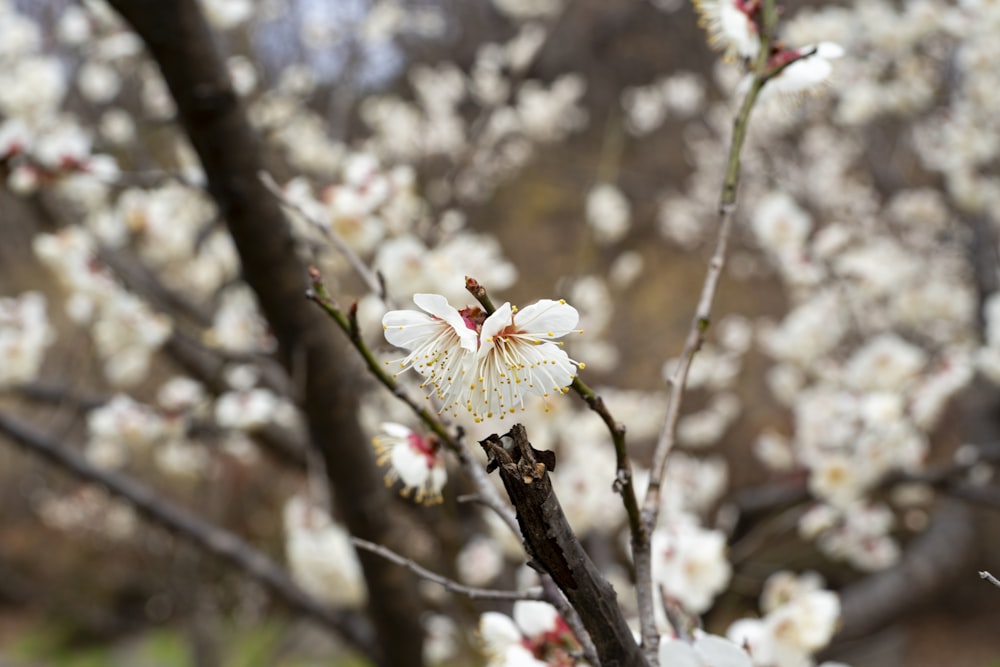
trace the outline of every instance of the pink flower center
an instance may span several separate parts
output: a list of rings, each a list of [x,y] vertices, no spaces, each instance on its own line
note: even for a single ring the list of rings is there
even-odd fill
[[[416,433],[411,432],[407,437],[407,443],[413,450],[422,454],[425,458],[428,468],[433,468],[436,462],[436,453],[435,449],[431,444],[428,439],[422,437]]]
[[[486,318],[486,314],[480,307],[466,307],[458,311],[464,322],[467,328],[478,333],[481,329],[482,325]]]
[[[578,645],[572,632],[562,617],[557,617],[554,628],[545,631],[533,637],[526,637],[522,639],[522,645],[529,649],[536,658],[543,660],[556,667],[561,667],[575,664],[570,655],[572,651],[577,649]]]

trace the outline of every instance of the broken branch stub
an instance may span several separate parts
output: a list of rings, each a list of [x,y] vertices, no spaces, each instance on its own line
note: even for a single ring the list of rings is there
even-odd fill
[[[570,527],[552,487],[548,472],[556,466],[553,452],[537,450],[529,443],[524,426],[517,423],[507,434],[490,436],[480,442],[489,459],[488,471],[497,470],[516,512],[525,547],[531,559],[529,564],[535,569],[550,575],[580,617],[593,642],[602,667],[648,666],[647,662],[635,641],[617,602],[617,594],[591,560]]]

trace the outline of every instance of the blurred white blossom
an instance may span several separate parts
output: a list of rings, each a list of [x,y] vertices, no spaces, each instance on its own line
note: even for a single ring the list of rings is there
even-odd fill
[[[365,603],[367,594],[361,567],[347,531],[334,521],[327,512],[298,494],[288,499],[284,508],[285,553],[293,578],[306,592],[332,604],[359,607]]]

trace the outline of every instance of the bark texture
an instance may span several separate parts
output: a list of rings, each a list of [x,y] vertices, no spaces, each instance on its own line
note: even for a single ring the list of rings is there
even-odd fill
[[[393,529],[388,496],[366,439],[356,421],[356,369],[350,364],[339,335],[320,311],[306,301],[307,276],[297,257],[294,240],[279,204],[258,179],[264,164],[260,144],[229,81],[228,72],[216,48],[210,30],[195,0],[111,0],[111,4],[139,34],[157,63],[176,103],[178,118],[199,157],[207,177],[209,190],[228,226],[241,259],[243,276],[255,293],[261,309],[279,344],[283,364],[301,384],[301,401],[313,445],[322,453],[339,511],[352,534],[405,552],[401,536]],[[396,667],[421,666],[422,637],[415,583],[405,570],[367,551],[359,553],[369,591],[369,610],[382,654],[374,657],[381,664]]]
[[[581,619],[592,640],[602,667],[638,667],[648,665],[618,605],[615,591],[588,556],[570,527],[552,487],[548,472],[556,464],[551,452],[535,450],[529,442],[523,425],[517,424],[504,436],[491,435],[480,443],[490,459],[488,470],[498,469],[503,484],[517,512],[517,518],[527,551],[533,560],[528,565],[551,576]]]

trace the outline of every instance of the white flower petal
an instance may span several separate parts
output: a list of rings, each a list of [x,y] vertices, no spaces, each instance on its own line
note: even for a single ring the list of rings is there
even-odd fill
[[[543,299],[518,311],[514,316],[514,321],[517,326],[518,330],[541,337],[558,338],[566,335],[574,330],[579,320],[579,314],[576,309],[563,301],[558,301]]]
[[[480,342],[479,357],[484,356],[494,345],[494,338],[507,327],[513,325],[513,310],[510,303],[506,302],[485,320],[482,326],[480,337]]]
[[[394,346],[409,350],[417,346],[425,340],[428,335],[429,327],[440,327],[439,321],[417,311],[401,310],[387,312],[382,319],[385,339]]]
[[[662,665],[668,665],[671,667],[703,667],[692,646],[678,639],[669,640],[665,638],[661,641],[659,648],[659,663]]]
[[[423,453],[418,451],[408,444],[401,444],[392,448],[390,456],[390,463],[406,487],[417,488],[423,487],[428,478],[430,468],[428,464],[428,457]]]
[[[398,423],[392,422],[383,422],[380,429],[393,438],[407,439],[413,431],[407,427]]]
[[[538,601],[519,601],[514,604],[512,612],[516,624],[526,636],[533,637],[556,629],[559,616],[558,611],[549,603]]]
[[[479,628],[479,633],[488,650],[497,654],[502,654],[509,646],[520,645],[522,637],[521,632],[510,617],[498,612],[486,612],[480,617]]]
[[[694,645],[695,651],[703,663],[712,667],[753,667],[752,661],[745,651],[733,642],[724,638],[712,635],[706,635],[699,638]],[[661,661],[661,664],[668,664]]]
[[[420,293],[413,295],[413,302],[423,310],[443,320],[448,320],[451,314],[457,312],[455,308],[449,304],[447,300],[444,296],[436,294]]]
[[[816,55],[822,58],[829,59],[836,59],[844,56],[846,52],[844,48],[838,44],[831,42],[822,42],[816,45]]]

